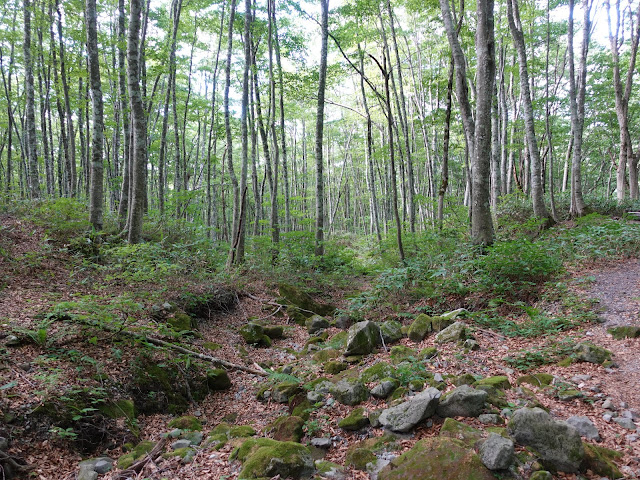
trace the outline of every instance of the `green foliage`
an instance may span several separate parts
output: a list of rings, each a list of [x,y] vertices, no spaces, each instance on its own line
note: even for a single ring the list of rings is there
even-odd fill
[[[526,371],[544,365],[556,363],[561,360],[571,355],[575,344],[571,339],[566,338],[556,342],[550,342],[540,347],[521,351],[513,355],[506,356],[503,359],[508,365],[522,371]]]
[[[521,303],[512,304],[526,312],[528,318],[524,321],[518,322],[493,314],[491,309],[471,314],[474,322],[486,328],[498,331],[502,334],[508,337],[522,337],[529,338],[555,334],[571,328],[575,325],[570,318],[564,317],[550,317],[544,314],[537,309]]]
[[[74,198],[61,197],[59,198],[40,203],[31,207],[29,216],[34,223],[46,227],[50,235],[60,238],[68,238],[72,236],[76,236],[82,232],[90,230],[89,215],[87,205]]]

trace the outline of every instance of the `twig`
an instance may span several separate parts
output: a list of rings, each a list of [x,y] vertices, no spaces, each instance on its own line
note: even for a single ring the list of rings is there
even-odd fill
[[[142,470],[149,462],[153,461],[164,448],[167,441],[167,438],[162,438],[153,448],[150,452],[146,454],[143,458],[131,465],[131,467],[121,472],[116,478],[116,480],[124,480],[135,474],[139,474]]]
[[[506,340],[507,338],[507,337],[500,334],[494,332],[490,330],[482,329],[483,328],[474,327],[475,330],[484,333],[498,337]]]

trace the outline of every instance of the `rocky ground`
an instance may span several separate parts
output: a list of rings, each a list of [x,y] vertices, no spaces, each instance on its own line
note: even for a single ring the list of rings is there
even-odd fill
[[[469,478],[640,478],[640,443],[637,429],[640,328],[610,329],[640,325],[640,262],[630,258],[573,272],[569,293],[574,299],[598,299],[592,308],[605,323],[586,321],[567,330],[529,337],[509,337],[457,310],[430,317],[411,309],[353,318],[330,308],[344,306],[343,292],[330,289],[312,298],[288,285],[256,280],[237,290],[178,278],[165,285],[111,278],[48,241],[42,229],[6,216],[0,227],[0,315],[3,345],[0,375],[0,462],[6,475],[28,464],[30,475],[43,479],[149,479],[326,478],[358,479]],[[554,316],[568,315],[579,306],[556,298],[535,307]],[[186,287],[193,295],[176,295]]]

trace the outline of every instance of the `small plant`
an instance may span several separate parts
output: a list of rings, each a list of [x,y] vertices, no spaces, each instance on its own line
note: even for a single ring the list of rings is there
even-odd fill
[[[72,427],[67,428],[57,427],[59,426],[54,426],[49,429],[49,432],[60,439],[65,440],[77,440],[78,434],[74,431]]]

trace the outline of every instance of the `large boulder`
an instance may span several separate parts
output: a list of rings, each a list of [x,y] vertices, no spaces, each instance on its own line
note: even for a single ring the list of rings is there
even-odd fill
[[[477,417],[482,411],[488,396],[486,391],[475,389],[467,385],[462,385],[444,396],[441,400],[437,408],[437,414],[441,417]]]
[[[396,458],[379,473],[378,480],[495,480],[496,478],[482,463],[477,454],[457,439],[443,437],[432,437],[418,441],[413,448]]]
[[[431,317],[425,314],[419,314],[414,320],[407,330],[407,334],[410,339],[415,342],[419,342],[423,340],[427,334],[431,332]]]
[[[580,343],[573,348],[577,360],[601,365],[606,361],[611,360],[611,352],[590,342],[586,341]]]
[[[330,326],[329,322],[325,317],[318,315],[314,315],[307,319],[305,323],[307,330],[309,334],[314,334],[329,327]]]
[[[441,393],[437,388],[430,387],[414,396],[402,403],[384,410],[380,416],[378,421],[385,427],[393,431],[400,432],[407,432],[426,419],[430,417],[435,413]]]
[[[315,301],[310,295],[296,287],[285,283],[279,283],[279,292],[285,301],[284,303],[292,306],[305,317],[309,317],[315,314],[323,316],[331,315],[335,312],[335,307],[331,305],[321,304]]]
[[[538,452],[544,465],[553,470],[572,473],[579,472],[585,453],[580,435],[575,429],[565,422],[555,420],[546,412],[539,408],[523,408],[515,412],[508,425],[508,433],[519,444],[531,447]]]
[[[330,392],[338,402],[342,403],[342,404],[351,406],[356,405],[366,400],[369,396],[369,390],[361,381],[344,380],[341,380],[335,384],[330,388]]]
[[[373,352],[380,342],[380,329],[376,323],[369,321],[363,321],[355,324],[349,328],[345,352],[344,353],[345,356],[356,355],[364,355]]]
[[[267,478],[275,477],[296,479],[309,478],[315,471],[313,458],[309,449],[301,444],[293,442],[282,442],[264,438],[247,440],[235,453],[236,458],[243,462],[243,466],[238,478],[245,479]]]
[[[399,340],[403,337],[402,328],[402,324],[398,321],[394,320],[390,320],[385,322],[381,323],[380,327],[380,331],[382,338],[386,344],[394,343]]]

